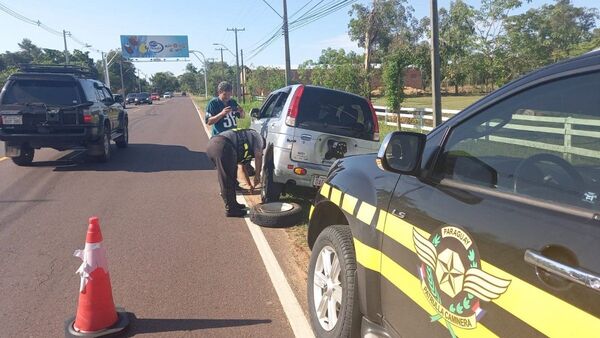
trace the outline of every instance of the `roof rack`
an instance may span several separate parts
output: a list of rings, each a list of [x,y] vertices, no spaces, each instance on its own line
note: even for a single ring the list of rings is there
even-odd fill
[[[73,65],[64,65],[42,64],[19,64],[19,68],[22,72],[29,73],[46,73],[65,74],[69,74],[78,75],[84,77],[94,77],[90,69],[86,67],[79,66]]]

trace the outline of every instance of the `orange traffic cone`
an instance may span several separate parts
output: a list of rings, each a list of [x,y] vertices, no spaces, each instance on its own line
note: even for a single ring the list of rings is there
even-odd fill
[[[77,313],[74,319],[70,319],[67,323],[66,334],[74,336],[99,336],[113,334],[126,328],[129,322],[127,312],[117,312],[113,301],[111,285],[106,256],[106,250],[102,245],[102,236],[98,217],[89,218],[89,223],[84,250],[77,250],[74,255],[82,259],[82,264],[76,272],[81,278],[79,299]]]

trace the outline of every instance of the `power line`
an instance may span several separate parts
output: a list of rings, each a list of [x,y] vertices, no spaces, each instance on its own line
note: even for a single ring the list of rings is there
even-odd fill
[[[282,17],[266,0],[262,0],[267,6],[273,10],[273,12],[275,12],[281,19]]]
[[[325,17],[349,5],[358,1],[359,0],[347,0],[337,1],[333,0],[323,4],[324,0],[321,0],[306,11],[297,19],[289,23],[289,31],[294,31]],[[261,43],[255,48],[251,50],[247,60],[251,60],[280,38],[282,33],[282,26],[278,26],[275,30],[265,41]],[[309,2],[300,9],[295,12],[293,16],[300,12],[302,8],[306,7],[310,2]]]
[[[0,3],[0,10],[19,20],[24,22],[38,27],[48,32],[57,36],[63,36],[63,32],[55,29],[44,24],[39,20],[34,20],[27,17],[13,10],[1,2]],[[84,47],[94,51],[100,53],[101,51],[91,48],[92,46],[90,44],[82,42],[81,40],[75,38],[72,34],[68,34],[70,39]]]

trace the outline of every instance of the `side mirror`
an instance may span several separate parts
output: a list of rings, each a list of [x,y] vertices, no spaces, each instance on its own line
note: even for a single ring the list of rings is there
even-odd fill
[[[253,118],[258,119],[259,117],[260,110],[257,108],[252,108],[250,112],[250,116]]]
[[[109,106],[115,103],[115,100],[113,98],[107,97],[102,100],[102,101],[104,104]]]
[[[398,173],[412,175],[417,175],[419,171],[424,147],[426,142],[426,134],[407,132],[394,132],[387,135],[381,146],[377,156],[377,164],[382,169]]]
[[[114,100],[117,103],[121,103],[123,102],[123,98],[120,96],[116,96],[115,95]]]

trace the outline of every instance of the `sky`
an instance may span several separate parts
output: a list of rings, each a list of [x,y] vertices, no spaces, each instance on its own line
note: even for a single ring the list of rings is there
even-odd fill
[[[107,0],[101,1],[49,0],[0,0],[0,4],[30,19],[41,22],[52,29],[70,31],[75,38],[92,46],[96,50],[108,51],[120,47],[119,35],[187,35],[190,49],[199,50],[208,58],[220,59],[220,53],[212,43],[224,44],[232,52],[224,51],[223,57],[225,62],[235,65],[235,35],[226,29],[235,27],[246,29],[238,33],[238,47],[245,52],[244,64],[253,67],[260,65],[282,67],[285,63],[283,36],[251,59],[251,51],[271,35],[281,23],[281,18],[265,2],[269,4],[279,13],[283,13],[281,0],[184,1],[180,0],[159,1],[149,0]],[[309,59],[316,60],[327,47],[363,52],[348,36],[349,5],[319,20],[290,32],[290,51],[292,68]],[[19,42],[24,38],[28,38],[39,47],[64,50],[63,36],[56,36],[36,26],[19,20],[0,10],[0,51],[17,51]],[[201,63],[191,55],[190,62],[139,62],[135,65],[147,76],[160,71],[170,71],[177,75],[183,73],[187,63],[192,62],[197,67],[201,67]],[[290,23],[309,8],[320,1],[317,0],[287,0]],[[419,18],[430,15],[429,0],[408,0],[408,5],[413,6],[415,16]],[[580,7],[599,8],[600,0],[572,0],[573,4]],[[529,8],[554,3],[554,1],[534,0],[514,13],[523,12]],[[67,39],[68,48],[86,50],[71,39]],[[451,0],[438,0],[438,6],[448,8]],[[476,8],[480,6],[479,0],[465,0]],[[95,59],[101,59],[99,52],[91,51],[90,56]],[[366,5],[372,1],[358,0]],[[332,0],[326,0],[322,3],[337,2]]]

